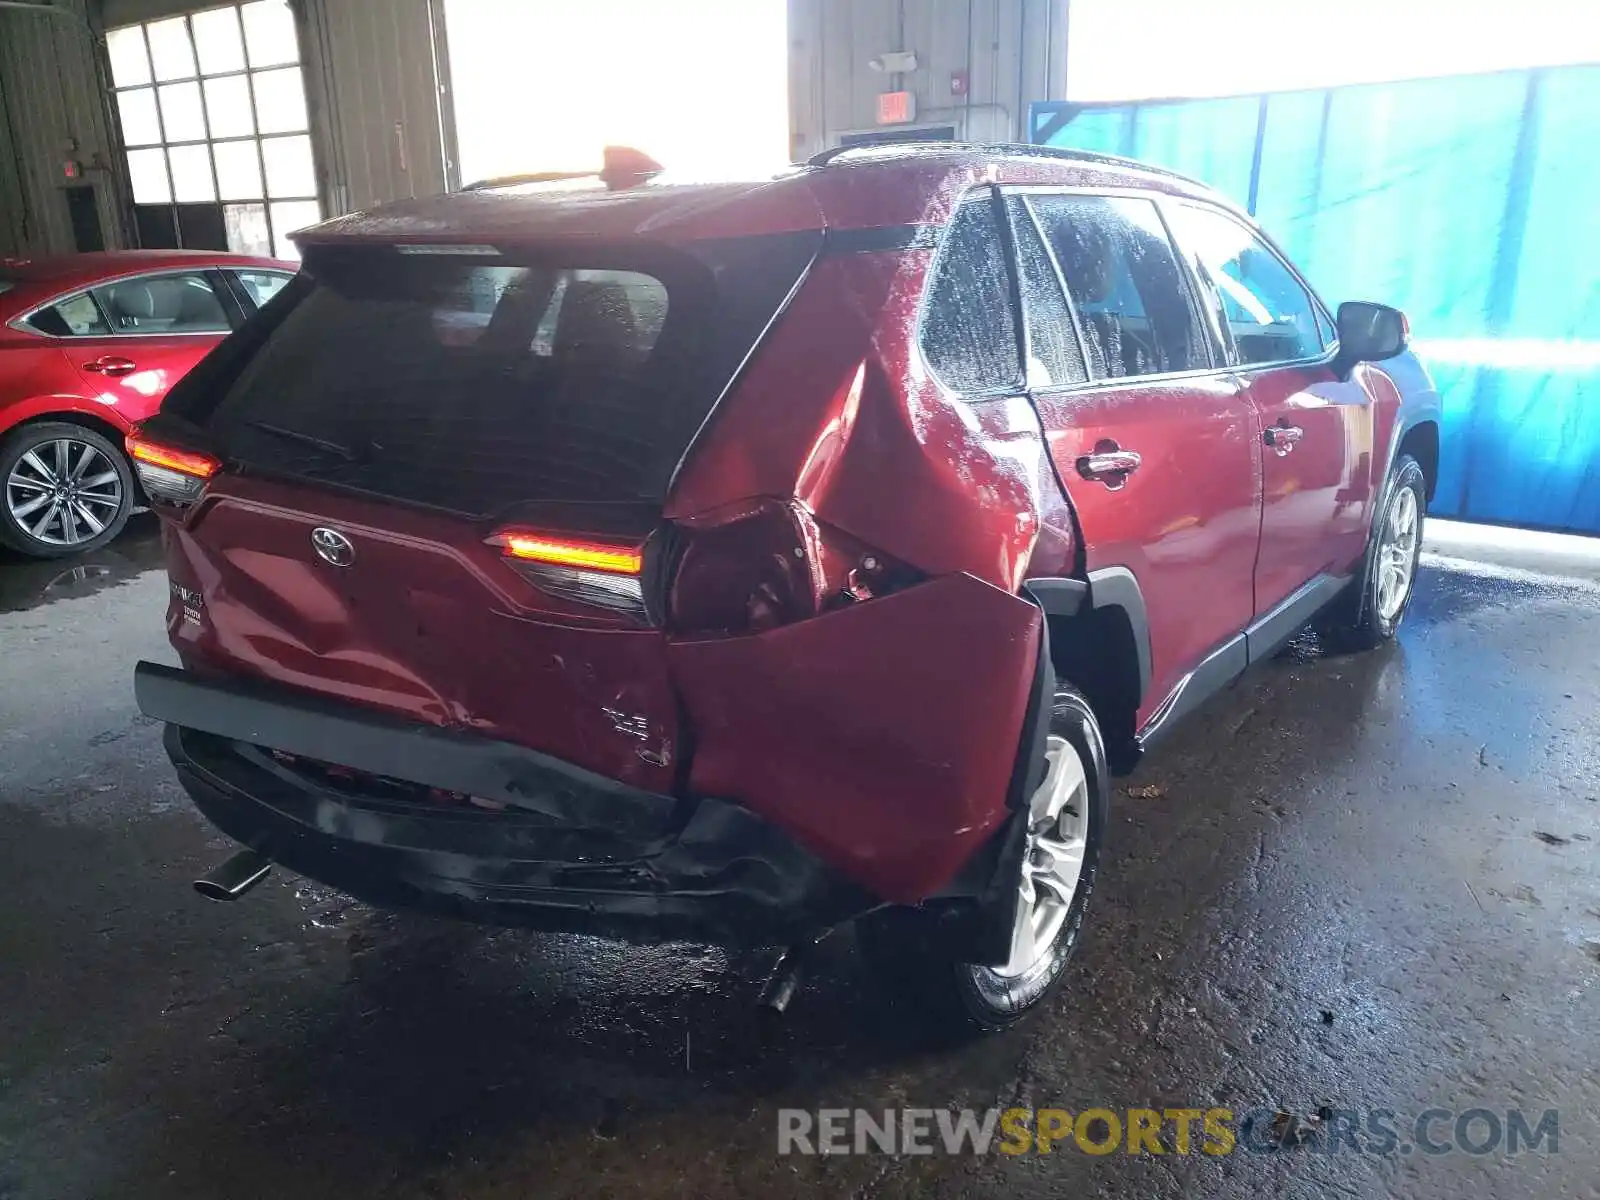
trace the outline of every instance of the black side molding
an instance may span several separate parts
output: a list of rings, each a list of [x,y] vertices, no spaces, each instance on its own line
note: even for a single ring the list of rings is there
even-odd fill
[[[280,686],[239,680],[213,680],[142,660],[135,668],[135,695],[141,713],[170,725],[417,784],[488,798],[562,820],[582,821],[584,810],[603,798],[617,816],[653,826],[674,812],[675,799],[644,791],[516,744],[409,722],[322,699]]]

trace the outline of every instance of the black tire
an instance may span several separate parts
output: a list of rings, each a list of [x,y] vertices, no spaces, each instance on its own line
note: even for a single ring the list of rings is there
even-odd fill
[[[1414,594],[1426,514],[1427,494],[1426,477],[1417,459],[1402,453],[1395,461],[1372,526],[1360,576],[1318,623],[1319,634],[1340,651],[1361,651],[1375,648],[1394,639]],[[1406,503],[1401,493],[1409,492],[1415,505],[1415,537],[1409,549],[1409,577],[1399,607],[1386,612],[1380,602],[1383,584],[1382,557],[1386,548],[1386,535],[1397,506]]]
[[[67,422],[46,421],[21,426],[0,442],[0,543],[23,554],[42,559],[59,558],[97,549],[113,540],[121,532],[134,506],[136,493],[132,473],[122,450],[101,434],[85,426]],[[102,527],[95,533],[88,519],[74,516],[75,528],[84,532],[80,540],[68,542],[59,518],[36,536],[14,511],[41,497],[32,462],[22,468],[23,481],[14,483],[14,474],[30,451],[48,467],[55,465],[53,452],[40,457],[38,449],[64,440],[76,447],[92,447],[99,457],[91,459],[96,476],[84,475],[84,479],[115,473],[115,480],[96,487],[94,495],[115,493],[115,508],[98,499],[82,505]]]
[[[935,929],[919,910],[891,909],[872,914],[858,922],[858,938],[890,991],[928,1011],[943,1032],[970,1035],[1005,1029],[1042,1006],[1061,985],[1066,965],[1077,946],[1086,910],[1095,888],[1101,846],[1108,821],[1111,786],[1099,724],[1087,700],[1074,688],[1059,685],[1053,700],[1048,734],[1062,739],[1073,749],[1084,772],[1086,805],[1082,865],[1075,891],[1059,929],[1040,958],[1022,974],[1006,976],[989,967],[955,960],[941,948]],[[1026,819],[1023,812],[1012,819]]]

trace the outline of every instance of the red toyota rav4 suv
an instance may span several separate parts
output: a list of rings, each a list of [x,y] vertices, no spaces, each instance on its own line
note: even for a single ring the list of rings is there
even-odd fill
[[[191,374],[129,445],[162,520],[172,586],[167,625],[184,669],[140,663],[136,689],[196,805],[247,849],[199,884],[209,895],[238,895],[276,862],[380,905],[414,905],[471,919],[633,937],[801,945],[858,916],[872,949],[918,965],[919,993],[979,1027],[1001,1027],[1040,1002],[1059,980],[1093,889],[1107,820],[1109,778],[1187,711],[1312,620],[1367,644],[1391,637],[1409,598],[1438,453],[1437,398],[1393,308],[1346,303],[1336,320],[1249,218],[1199,184],[1128,161],[1023,148],[943,146],[831,152],[774,181],[678,187],[634,179],[481,188],[333,220],[302,235],[303,273]]]

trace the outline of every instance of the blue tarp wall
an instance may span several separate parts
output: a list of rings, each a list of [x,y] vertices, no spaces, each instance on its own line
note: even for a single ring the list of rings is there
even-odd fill
[[[1600,534],[1600,66],[1574,66],[1220,99],[1100,105],[1035,104],[1029,117],[1032,142],[1141,158],[1203,180],[1249,208],[1333,306],[1346,299],[1380,299],[1407,311],[1416,348],[1432,369],[1444,401],[1441,477],[1433,512],[1473,520]]]

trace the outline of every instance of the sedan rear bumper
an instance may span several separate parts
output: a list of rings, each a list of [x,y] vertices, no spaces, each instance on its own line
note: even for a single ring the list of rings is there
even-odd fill
[[[739,945],[801,941],[874,906],[876,901],[769,823],[738,804],[709,797],[682,799],[640,791],[522,747],[396,720],[269,685],[204,679],[182,671],[141,662],[135,674],[140,711],[167,723],[165,744],[182,783],[200,810],[224,832],[287,868],[377,905],[420,909],[480,922],[599,934],[635,941],[698,939]]]

